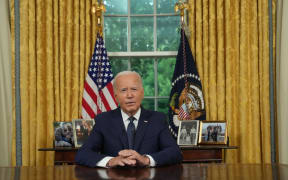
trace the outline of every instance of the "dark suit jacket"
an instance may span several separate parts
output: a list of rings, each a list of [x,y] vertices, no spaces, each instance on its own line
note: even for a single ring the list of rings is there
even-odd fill
[[[127,135],[123,121],[120,108],[99,114],[95,118],[95,125],[88,139],[78,151],[75,159],[77,164],[93,167],[95,167],[98,161],[107,156],[111,156],[116,157],[121,150],[128,149],[128,142]],[[134,145],[136,151],[141,154],[151,155],[156,162],[157,166],[169,164],[180,163],[182,160],[182,154],[175,140],[170,133],[166,121],[166,116],[162,113],[153,111],[149,111],[142,108],[141,113],[136,132]]]

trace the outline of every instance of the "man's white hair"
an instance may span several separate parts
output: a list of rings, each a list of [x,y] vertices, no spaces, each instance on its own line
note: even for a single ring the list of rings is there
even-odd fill
[[[113,90],[116,91],[117,89],[117,87],[116,82],[119,77],[123,75],[127,75],[134,74],[138,77],[141,87],[143,87],[142,80],[141,76],[135,71],[122,71],[120,72],[115,76],[113,84]]]

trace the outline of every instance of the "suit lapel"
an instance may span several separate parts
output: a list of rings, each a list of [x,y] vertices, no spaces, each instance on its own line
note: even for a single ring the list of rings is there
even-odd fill
[[[121,142],[123,146],[123,149],[128,149],[128,142],[127,135],[123,121],[120,108],[117,108],[117,109],[113,115],[113,120],[112,118],[113,124],[112,128],[113,127],[112,131],[117,131],[117,133],[116,133],[120,139]],[[120,125],[120,129],[119,127]]]
[[[137,152],[138,150],[138,149],[141,143],[144,136],[149,123],[149,119],[146,117],[148,117],[148,113],[143,107],[141,110],[140,120],[139,118],[138,126],[136,132],[134,148]]]

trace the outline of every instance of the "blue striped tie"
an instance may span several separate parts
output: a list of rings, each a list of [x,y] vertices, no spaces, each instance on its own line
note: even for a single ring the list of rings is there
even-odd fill
[[[127,133],[128,139],[129,149],[133,149],[134,147],[134,142],[135,130],[135,126],[133,122],[133,121],[137,119],[132,116],[127,119],[130,121],[127,128]]]

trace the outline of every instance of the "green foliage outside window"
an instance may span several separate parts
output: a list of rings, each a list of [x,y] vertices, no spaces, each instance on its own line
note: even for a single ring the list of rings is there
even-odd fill
[[[173,75],[176,58],[167,56],[165,57],[153,57],[153,52],[177,51],[178,49],[180,35],[178,31],[180,21],[180,17],[174,14],[174,7],[176,0],[128,0],[105,0],[106,12],[104,16],[104,31],[105,45],[108,52],[151,52],[151,57],[128,57],[116,57],[118,56],[109,57],[112,67],[113,74],[115,75],[119,72],[125,70],[132,70],[137,72],[142,76],[144,88],[145,96],[142,104],[145,108],[157,110],[167,114],[168,110],[168,103],[171,87],[171,80]],[[130,12],[126,5],[130,4]],[[156,1],[156,5],[152,4]]]
[[[153,12],[153,0],[131,0],[131,14],[152,14]]]
[[[104,19],[105,35],[105,41],[106,41],[105,45],[108,52],[123,52],[127,51],[127,18],[123,17],[110,17]]]
[[[173,74],[176,61],[176,58],[163,58],[158,60],[158,68],[157,66],[158,72],[158,77],[157,81],[158,85],[158,95],[161,96],[169,96],[170,94],[171,86],[171,82]]]
[[[144,96],[153,96],[155,95],[154,90],[154,80],[155,82],[154,73],[154,61],[153,59],[141,58],[134,58],[132,59],[131,60],[131,70],[138,72],[141,75],[143,83],[144,89]]]

